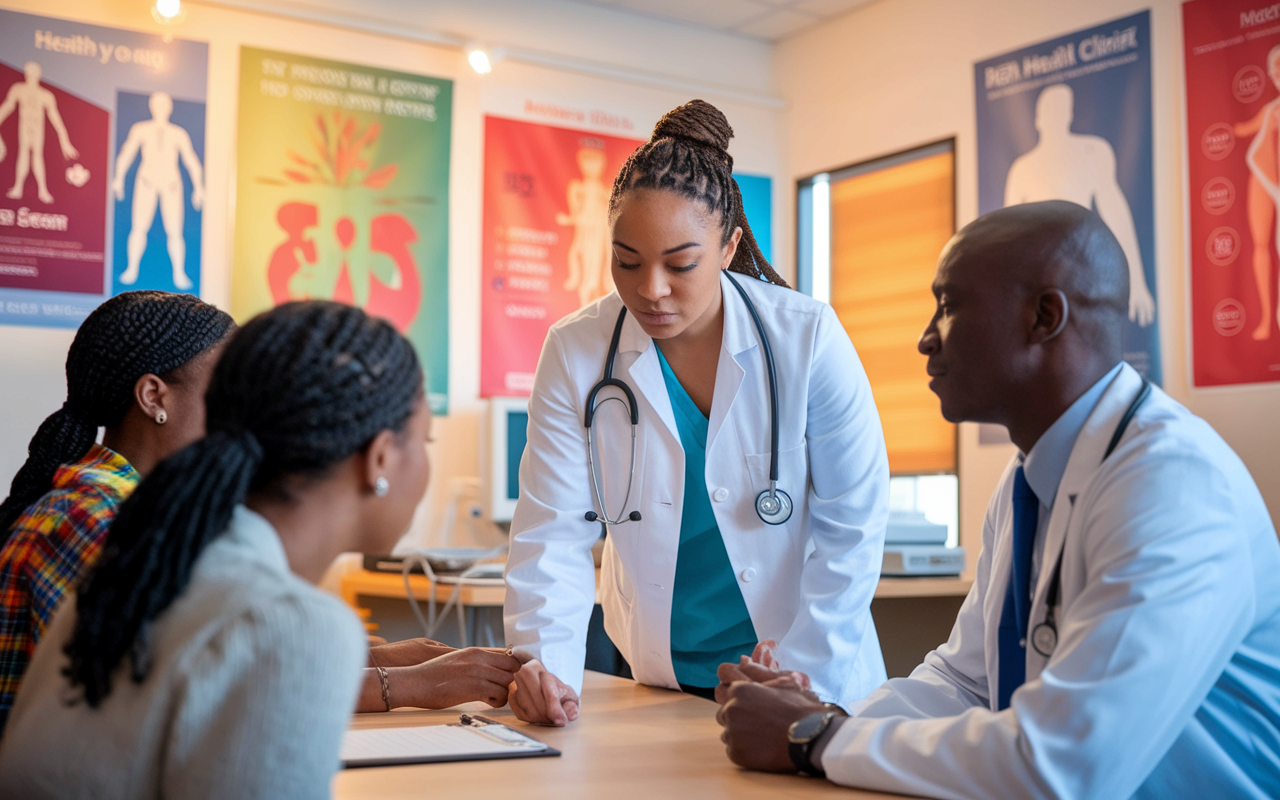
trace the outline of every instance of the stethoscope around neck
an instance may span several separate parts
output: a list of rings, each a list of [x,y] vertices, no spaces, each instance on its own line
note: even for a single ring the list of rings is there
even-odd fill
[[[1033,648],[1042,656],[1048,658],[1055,651],[1058,640],[1058,631],[1056,623],[1056,607],[1059,601],[1061,578],[1061,567],[1065,545],[1065,539],[1055,562],[1046,600],[1046,612],[1044,621],[1036,625],[1033,629],[1030,638]],[[1122,417],[1110,440],[1103,457],[1103,463],[1111,455],[1138,410],[1151,393],[1152,388],[1150,382],[1144,378],[1141,389]]]
[[[630,501],[635,474],[636,452],[639,411],[633,390],[623,381],[612,376],[627,309],[624,304],[618,315],[605,362],[603,377],[591,389],[587,396],[584,424],[588,432],[588,460],[593,493],[599,512],[589,510],[584,516],[588,522],[602,521],[609,525],[620,525],[627,521],[638,522],[643,518],[638,510],[625,511]],[[608,402],[619,402],[626,406],[630,422],[630,466],[626,492],[617,519],[608,516],[601,477],[595,462],[595,444],[594,423],[597,410]],[[778,479],[779,430],[778,423],[779,407],[775,366],[770,344],[757,310],[744,289],[730,273],[724,272],[725,276],[741,296],[751,316],[757,332],[768,374],[770,393],[770,458],[769,487],[756,497],[755,509],[761,520],[770,525],[780,525],[790,519],[794,504],[788,494],[777,487]],[[610,386],[619,389],[625,397],[609,396],[597,401],[599,393]]]

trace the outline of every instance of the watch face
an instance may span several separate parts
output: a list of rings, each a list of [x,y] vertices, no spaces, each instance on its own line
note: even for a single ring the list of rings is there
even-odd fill
[[[809,715],[795,722],[789,730],[788,739],[794,743],[806,743],[811,741],[824,731],[834,714],[825,711]]]

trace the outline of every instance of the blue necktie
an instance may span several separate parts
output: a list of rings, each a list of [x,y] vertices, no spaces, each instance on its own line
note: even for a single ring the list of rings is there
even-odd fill
[[[998,710],[1009,707],[1013,691],[1025,682],[1026,639],[1031,605],[1030,577],[1032,553],[1038,525],[1039,501],[1027,482],[1023,468],[1019,466],[1015,474],[1013,492],[1013,549],[1012,568],[998,632],[999,657],[998,696]]]

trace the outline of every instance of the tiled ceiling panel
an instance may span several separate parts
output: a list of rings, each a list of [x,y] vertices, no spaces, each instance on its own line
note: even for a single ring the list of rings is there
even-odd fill
[[[772,41],[780,39],[823,21],[837,17],[873,0],[574,0],[583,3],[664,18]]]

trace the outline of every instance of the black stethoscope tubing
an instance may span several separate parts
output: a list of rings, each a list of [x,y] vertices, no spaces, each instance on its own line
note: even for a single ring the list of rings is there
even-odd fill
[[[1059,600],[1061,579],[1061,566],[1065,549],[1065,539],[1055,562],[1046,598],[1046,612],[1044,621],[1036,625],[1030,637],[1033,648],[1042,656],[1048,658],[1056,648],[1058,633],[1056,622],[1056,606]],[[1141,389],[1126,411],[1116,428],[1103,456],[1102,463],[1108,458],[1117,446],[1128,426],[1141,406],[1152,392],[1152,385],[1144,377]]]
[[[623,511],[629,502],[635,468],[636,434],[639,418],[639,410],[633,391],[624,381],[613,377],[613,371],[627,309],[623,304],[617,319],[606,358],[602,379],[595,384],[588,393],[583,425],[588,429],[588,458],[593,490],[602,513],[588,511],[584,516],[588,522],[602,521],[616,525],[628,521],[641,521],[640,512],[634,511],[616,520],[609,519],[604,504],[603,488],[600,484],[594,462],[594,441],[593,426],[599,393],[607,387],[619,388],[625,395],[631,427],[631,465],[627,493],[622,506]],[[777,525],[785,523],[792,513],[793,505],[788,493],[777,488],[779,447],[779,405],[775,364],[769,340],[757,310],[744,289],[727,270],[724,275],[735,288],[746,305],[757,332],[767,369],[770,392],[770,488],[761,492],[756,499],[756,512],[766,524]]]

